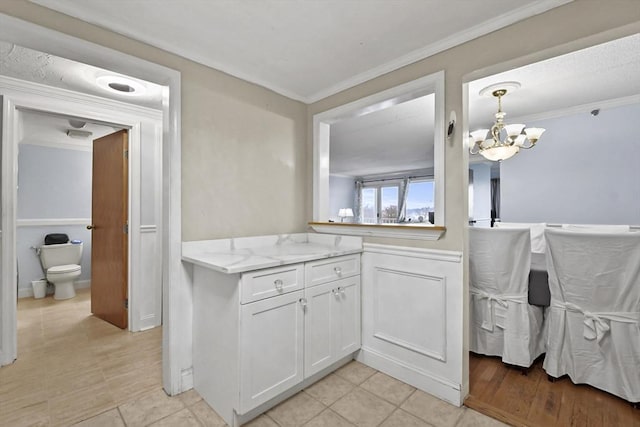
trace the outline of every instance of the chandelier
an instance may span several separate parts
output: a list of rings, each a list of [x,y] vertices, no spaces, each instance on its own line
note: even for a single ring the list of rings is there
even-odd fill
[[[525,124],[506,124],[504,120],[506,114],[502,109],[502,97],[507,94],[507,88],[517,89],[521,85],[516,82],[506,82],[499,84],[490,86],[480,91],[481,95],[489,93],[498,98],[498,111],[495,115],[496,120],[491,129],[480,129],[470,133],[473,144],[470,148],[470,154],[480,154],[487,159],[491,161],[500,161],[508,159],[515,155],[522,149],[528,149],[533,148],[541,136],[545,129],[541,128],[525,128]]]

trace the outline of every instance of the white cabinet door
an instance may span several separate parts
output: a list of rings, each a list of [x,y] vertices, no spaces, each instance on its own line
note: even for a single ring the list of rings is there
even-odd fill
[[[327,367],[341,358],[350,354],[359,349],[361,344],[360,321],[360,275],[335,281],[305,289],[305,296],[308,303],[305,320],[305,377],[309,377]]]
[[[305,376],[310,376],[330,365],[334,360],[334,340],[332,328],[332,320],[336,306],[335,283],[332,282],[317,286],[305,289],[305,297],[307,301],[307,305],[305,317]]]
[[[297,291],[248,304],[241,305],[240,374],[240,413],[243,414],[294,386],[303,380],[303,344],[303,326],[304,322],[303,291]]]
[[[337,310],[334,310],[334,320],[333,324],[335,344],[335,359],[337,360],[357,350],[361,347],[361,310],[360,287],[360,275],[335,282],[336,286],[336,300]]]

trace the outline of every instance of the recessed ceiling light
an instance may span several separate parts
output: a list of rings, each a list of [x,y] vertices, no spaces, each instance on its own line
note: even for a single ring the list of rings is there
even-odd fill
[[[105,75],[106,76],[101,76],[96,79],[96,83],[102,88],[110,92],[128,96],[137,96],[142,95],[146,92],[146,88],[138,82],[121,76]]]

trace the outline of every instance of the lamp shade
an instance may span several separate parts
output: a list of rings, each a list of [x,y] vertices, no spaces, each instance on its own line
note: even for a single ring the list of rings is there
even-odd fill
[[[510,158],[519,152],[520,147],[516,145],[511,146],[502,146],[490,148],[480,152],[480,154],[490,161],[498,161],[505,160]]]
[[[533,142],[537,141],[545,130],[544,128],[527,128],[523,130],[526,132],[524,133],[528,136],[526,137]]]
[[[354,216],[353,211],[351,208],[342,208],[340,209],[339,210],[338,217],[344,218],[345,217],[352,217]]]

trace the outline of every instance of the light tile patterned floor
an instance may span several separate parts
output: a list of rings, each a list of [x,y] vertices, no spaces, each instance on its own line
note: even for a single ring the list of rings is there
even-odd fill
[[[223,420],[192,390],[175,397],[168,397],[161,388],[161,328],[134,334],[119,329],[90,315],[90,295],[88,290],[81,290],[73,300],[55,301],[50,297],[37,300],[30,298],[18,300],[18,362],[0,369],[0,426],[66,426],[103,427],[165,426],[174,427],[204,426],[209,427],[225,426]],[[247,424],[252,427],[291,426],[323,427],[362,426],[400,427],[441,426],[505,426],[499,422],[466,408],[457,408],[360,363],[352,362]]]

